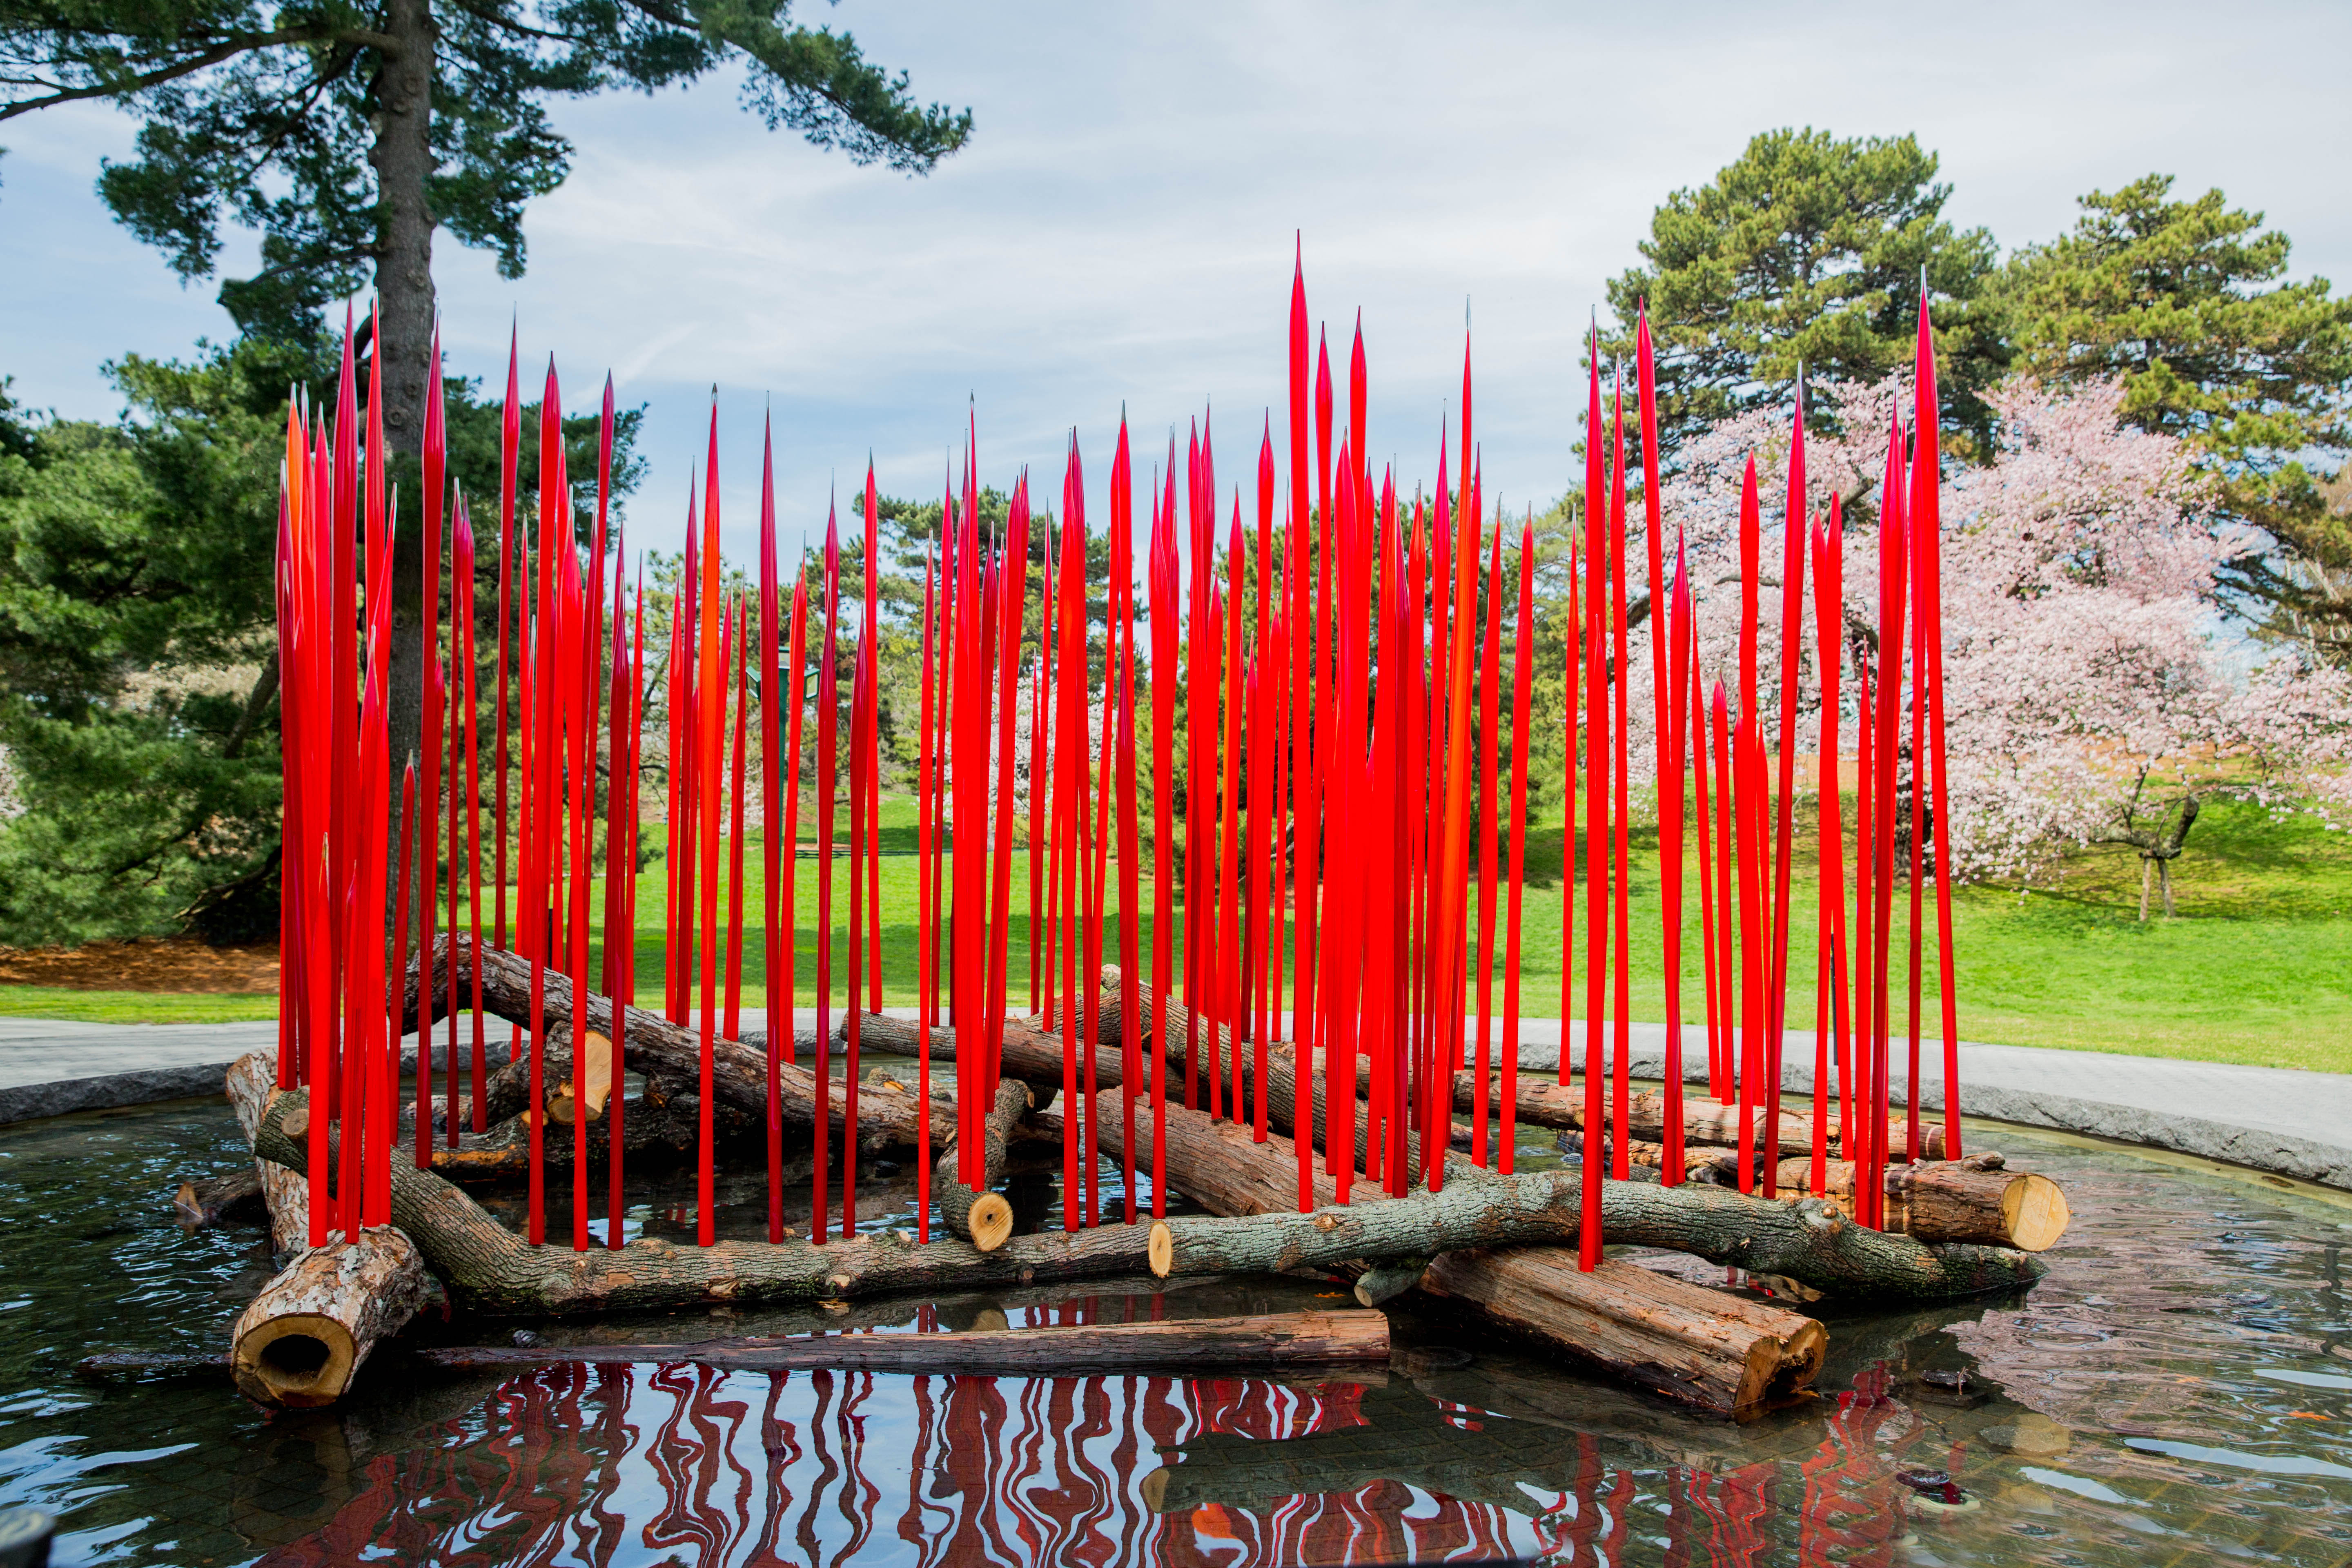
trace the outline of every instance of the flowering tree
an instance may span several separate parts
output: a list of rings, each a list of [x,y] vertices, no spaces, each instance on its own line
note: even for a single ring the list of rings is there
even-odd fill
[[[2170,872],[2203,801],[2223,795],[2352,819],[2352,678],[2280,651],[2259,662],[2221,634],[2214,588],[2222,565],[2248,547],[2235,528],[2219,521],[2179,439],[2123,425],[2119,386],[2103,381],[2061,395],[2022,381],[1992,393],[1998,443],[1990,464],[1948,472],[1941,500],[1951,847],[1957,873],[1979,876],[2028,872],[2065,846],[2108,841],[2136,847],[2171,910]],[[1763,503],[1758,706],[1768,737],[1777,734],[1778,611],[1790,431],[1785,418],[1759,411],[1721,423],[1686,445],[1663,497],[1665,519],[1688,547],[1706,680],[1723,679],[1736,712],[1750,699],[1736,689],[1743,573],[1737,529],[1745,467],[1753,456]],[[1822,511],[1836,499],[1844,514],[1842,707],[1852,711],[1856,663],[1876,658],[1876,502],[1900,387],[1892,380],[1832,389],[1838,437],[1807,438],[1808,504]],[[1800,745],[1816,745],[1821,687],[1807,628]]]

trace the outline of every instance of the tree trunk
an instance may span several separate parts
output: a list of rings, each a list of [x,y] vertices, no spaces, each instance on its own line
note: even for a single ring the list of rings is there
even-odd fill
[[[226,1220],[258,1217],[266,1226],[270,1219],[257,1162],[252,1166],[237,1168],[217,1177],[184,1182],[174,1194],[173,1206],[183,1224],[198,1229]]]
[[[382,414],[387,455],[413,460],[421,453],[425,398],[437,384],[438,366],[432,363],[435,293],[430,268],[435,219],[427,184],[436,165],[429,139],[436,30],[429,0],[385,0],[381,24],[391,44],[377,55],[373,121],[376,138],[369,153],[378,184],[375,268],[377,327],[372,348],[382,377]],[[395,583],[387,707],[394,784],[388,798],[386,910],[399,885],[399,773],[420,744],[425,668],[421,643],[423,562],[420,497],[403,496],[411,516],[405,528],[394,517]],[[420,816],[431,815],[432,803],[420,803]]]
[[[1386,1363],[1391,1351],[1387,1320],[1378,1311],[1338,1310],[1074,1326],[898,1334],[843,1334],[677,1343],[551,1345],[524,1349],[497,1346],[424,1350],[415,1359],[437,1369],[472,1371],[564,1363],[683,1363],[736,1370],[859,1369],[901,1373],[1037,1374],[1059,1376],[1152,1369],[1254,1368],[1340,1363]]]
[[[1531,1124],[1581,1131],[1584,1125],[1583,1092],[1580,1079],[1565,1087],[1548,1078],[1533,1081],[1521,1073],[1515,1103],[1516,1119]],[[1741,1142],[1738,1109],[1687,1094],[1683,1099],[1682,1120],[1685,1145],[1738,1146]],[[1657,1143],[1664,1139],[1665,1097],[1660,1092],[1642,1091],[1629,1097],[1628,1126],[1633,1138]],[[1778,1149],[1781,1154],[1811,1154],[1813,1131],[1811,1117],[1783,1110],[1779,1121]],[[1922,1122],[1922,1155],[1932,1160],[1943,1158],[1942,1124]],[[1456,1083],[1456,1110],[1475,1111],[1475,1081],[1465,1077]],[[1752,1145],[1762,1148],[1765,1108],[1753,1107],[1748,1114]],[[1489,1080],[1487,1104],[1499,1116],[1500,1074]],[[1892,1146],[1903,1142],[1905,1123],[1900,1119],[1890,1121]],[[1368,1090],[1369,1069],[1360,1073],[1359,1093]],[[1604,1105],[1604,1115],[1613,1113],[1613,1106]]]
[[[305,1253],[264,1288],[238,1319],[232,1331],[231,1369],[238,1388],[260,1404],[308,1409],[331,1404],[346,1391],[376,1342],[398,1332],[424,1301],[426,1274],[418,1248],[399,1229],[384,1226],[363,1230],[356,1243],[337,1240]]]
[[[1614,1260],[1582,1273],[1572,1249],[1539,1246],[1499,1251],[1444,1253],[1433,1259],[1422,1283],[1423,1290],[1473,1306],[1486,1321],[1549,1345],[1678,1402],[1736,1418],[1799,1398],[1817,1376],[1825,1356],[1828,1335],[1818,1321],[1784,1310]]]

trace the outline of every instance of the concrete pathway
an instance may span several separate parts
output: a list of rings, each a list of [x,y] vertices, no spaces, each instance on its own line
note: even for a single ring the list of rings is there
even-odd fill
[[[2352,1189],[2352,1077],[2166,1058],[1962,1042],[1959,1050],[1962,1110],[1968,1114],[2162,1148]],[[227,1064],[249,1050],[275,1047],[275,1023],[117,1026],[0,1017],[0,1122],[217,1091]],[[1561,1041],[1558,1021],[1530,1019],[1522,1025],[1521,1062],[1529,1070],[1556,1071]],[[1810,1031],[1790,1031],[1784,1050],[1782,1089],[1799,1096],[1812,1092],[1813,1038]],[[1664,1076],[1664,1027],[1636,1024],[1631,1031],[1633,1077],[1654,1079]],[[1922,1106],[1939,1110],[1944,1105],[1940,1042],[1922,1042]],[[1704,1081],[1706,1052],[1702,1031],[1685,1028],[1685,1080]],[[766,1027],[764,1009],[743,1011],[740,1028],[747,1037]],[[1897,1059],[1894,1100],[1904,1104],[1904,1066]],[[795,1025],[814,1028],[814,1009],[796,1009]],[[1581,1028],[1571,1041],[1571,1060],[1581,1059]]]

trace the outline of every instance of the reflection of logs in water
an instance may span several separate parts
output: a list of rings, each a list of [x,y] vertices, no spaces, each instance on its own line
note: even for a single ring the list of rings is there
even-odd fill
[[[1786,1548],[1799,1529],[1811,1561],[1880,1562],[1906,1527],[1897,1463],[1931,1461],[1940,1438],[1870,1374],[1835,1412],[1738,1426],[1690,1423],[1633,1395],[1580,1386],[1572,1413],[1561,1411],[1556,1378],[1498,1358],[1462,1372],[1299,1384],[1250,1377],[895,1377],[835,1371],[751,1373],[687,1366],[556,1366],[362,1406],[330,1428],[342,1461],[325,1495],[245,1513],[269,1564],[341,1564],[375,1555],[436,1563],[611,1563],[648,1555],[705,1564],[854,1562],[898,1547],[923,1564],[1186,1561],[1273,1563],[1549,1554],[1584,1562],[1664,1534],[1672,1560],[1724,1562]],[[1041,1298],[1015,1312],[1034,1321],[1149,1317],[1152,1297]]]

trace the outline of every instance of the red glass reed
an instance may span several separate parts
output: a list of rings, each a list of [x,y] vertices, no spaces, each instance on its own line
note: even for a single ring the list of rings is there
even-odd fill
[[[1684,542],[1678,538],[1667,619],[1669,655],[1663,717],[1665,731],[1659,810],[1663,820],[1660,833],[1663,954],[1667,1024],[1663,1075],[1664,1100],[1662,1184],[1680,1185],[1685,1178],[1682,1033],[1680,1008],[1681,957],[1685,836],[1682,797],[1696,659],[1694,616]],[[1698,776],[1703,793],[1705,773],[1702,739]],[[1654,416],[1654,408],[1644,403],[1644,420]]]
[[[1530,517],[1524,522],[1517,563],[1517,600],[1513,637],[1511,808],[1507,827],[1511,845],[1506,922],[1498,1164],[1501,1174],[1511,1175],[1514,1163],[1517,1087],[1520,1026],[1520,977],[1525,852],[1528,831],[1528,777],[1532,739],[1530,720],[1533,677],[1535,547]],[[1676,1120],[1669,1111],[1669,1147],[1675,1140]]]
[[[1762,1176],[1764,1195],[1776,1196],[1782,1052],[1785,1035],[1797,737],[1796,727],[1802,647],[1802,613],[1807,512],[1802,387],[1801,383],[1792,424],[1785,507],[1780,630],[1781,677],[1779,696],[1777,813],[1771,860],[1774,891],[1769,928],[1769,952],[1765,1000],[1768,1016],[1762,1100],[1766,1157]]]
[[[836,812],[840,548],[836,516],[829,508],[822,563],[824,633],[818,674],[816,755],[817,786],[815,977],[816,1029],[814,1071],[817,1103],[815,1115],[811,1233],[813,1243],[824,1246],[829,1236],[833,921],[833,853]]]
[[[1611,667],[1614,674],[1613,687],[1612,779],[1614,803],[1611,851],[1613,971],[1613,1043],[1612,1085],[1612,1176],[1619,1181],[1630,1178],[1629,1132],[1631,1034],[1630,963],[1630,789],[1628,693],[1631,668],[1628,654],[1628,602],[1625,577],[1625,502],[1624,423],[1620,371],[1612,386],[1609,532],[1611,599]]]
[[[1661,1180],[1671,1185],[1680,1181],[1682,1083],[1681,945],[1682,753],[1676,745],[1680,718],[1679,689],[1671,673],[1672,621],[1664,562],[1661,485],[1654,349],[1644,306],[1637,311],[1635,347],[1636,415],[1640,437],[1651,648],[1654,747],[1656,752],[1658,833],[1662,921],[1665,1037],[1663,1067],[1666,1158]]]
[[[700,1035],[697,1241],[706,1247],[715,1242],[715,1143],[713,1090],[719,943],[718,892],[728,640],[723,622],[716,408],[714,405],[706,464],[699,581],[695,745],[696,807],[695,830],[699,901],[697,942],[699,969]]]
[[[1151,727],[1154,826],[1154,898],[1150,1037],[1151,1056],[1152,1214],[1156,1219],[1165,1215],[1165,1118],[1169,1047],[1166,1002],[1174,979],[1174,949],[1177,934],[1174,909],[1173,806],[1177,784],[1172,763],[1179,656],[1178,559],[1172,440],[1164,500],[1155,487],[1148,568],[1149,621],[1152,643],[1150,669],[1153,714]],[[1308,1205],[1311,1140],[1298,1139],[1302,1207]]]
[[[1608,602],[1604,430],[1598,371],[1600,358],[1595,331],[1590,340],[1584,511],[1587,616],[1584,623],[1586,763],[1589,787],[1585,835],[1586,998],[1585,1105],[1579,1262],[1585,1272],[1598,1266],[1601,1247],[1601,1184],[1603,1161],[1605,1065],[1603,1023],[1607,924],[1609,721],[1605,690],[1606,667],[1604,636]]]
[[[1930,812],[1937,915],[1938,991],[1943,1053],[1944,1160],[1962,1158],[1957,984],[1948,840],[1949,803],[1942,662],[1943,640],[1940,581],[1940,414],[1930,320],[1923,290],[1915,353],[1914,442],[1907,514],[1915,541],[1914,596],[1925,626],[1927,717],[1926,748],[1931,791]]]

